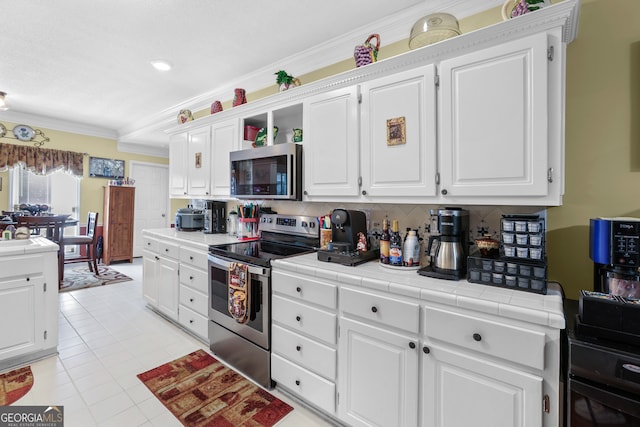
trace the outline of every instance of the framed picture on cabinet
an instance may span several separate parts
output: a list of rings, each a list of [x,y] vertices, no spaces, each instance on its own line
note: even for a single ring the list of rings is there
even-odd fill
[[[125,161],[123,160],[110,159],[94,157],[90,157],[89,162],[89,176],[92,177],[108,178],[117,179],[124,178]]]
[[[405,144],[406,142],[406,128],[405,117],[396,117],[398,118],[388,119],[387,122],[387,145],[389,146]]]

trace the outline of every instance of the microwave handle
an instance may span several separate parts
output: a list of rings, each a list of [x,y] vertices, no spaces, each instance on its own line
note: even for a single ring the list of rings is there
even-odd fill
[[[211,255],[207,258],[209,259],[209,263],[218,268],[228,271],[232,263],[236,262],[241,263],[238,261],[234,261],[225,259],[221,257]],[[250,264],[246,264],[248,265],[248,272],[251,274],[255,274],[265,276],[269,274],[269,269],[261,267],[254,266]]]

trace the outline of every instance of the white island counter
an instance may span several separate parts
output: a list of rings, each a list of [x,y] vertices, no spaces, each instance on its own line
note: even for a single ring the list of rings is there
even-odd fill
[[[0,337],[0,370],[23,364],[33,360],[57,353],[58,337],[58,313],[59,309],[58,290],[58,269],[57,257],[58,245],[43,237],[38,237],[25,240],[0,240],[0,323],[2,330]]]

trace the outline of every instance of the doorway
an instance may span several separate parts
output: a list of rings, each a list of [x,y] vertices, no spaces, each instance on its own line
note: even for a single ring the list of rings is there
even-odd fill
[[[165,228],[169,226],[169,222],[170,200],[168,196],[169,177],[167,165],[158,164],[134,161],[131,161],[129,174],[135,181],[136,190],[135,195],[134,226],[133,256],[138,257],[142,256],[143,245],[142,230],[146,229],[161,228]]]

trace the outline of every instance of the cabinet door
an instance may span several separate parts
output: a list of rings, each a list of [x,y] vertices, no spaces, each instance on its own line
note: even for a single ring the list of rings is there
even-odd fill
[[[434,345],[424,344],[423,349],[422,394],[424,407],[422,425],[438,427],[461,426],[488,427],[541,427],[543,406],[542,391],[543,381],[541,377],[478,358],[478,356],[450,350]]]
[[[230,195],[230,162],[229,153],[239,149],[240,138],[239,131],[238,120],[234,119],[221,123],[212,125],[212,148],[210,168],[211,184],[211,189],[212,195],[227,197]]]
[[[178,300],[179,282],[178,269],[179,265],[177,261],[172,260],[160,257],[157,267],[156,274],[156,279],[158,283],[158,304],[157,308],[173,320],[178,320]]]
[[[169,172],[170,190],[170,195],[174,197],[183,197],[187,196],[187,163],[186,165],[187,157],[188,135],[185,133],[172,136],[169,144],[170,154]]]
[[[341,196],[358,196],[359,192],[358,178],[360,173],[359,166],[359,125],[358,114],[357,87],[353,86],[318,95],[305,100],[303,108],[304,147],[304,197],[311,200],[315,197],[322,197],[325,201],[328,197]]]
[[[368,196],[421,197],[436,195],[436,117],[435,66],[429,66],[368,82],[362,85],[361,128],[362,167],[363,189]]]
[[[548,80],[547,34],[539,34],[444,61],[440,65],[441,119],[441,142],[440,146],[441,188],[442,195],[453,200],[458,196],[544,196],[548,194]]]
[[[44,292],[43,288],[44,280],[43,276],[31,276],[8,280],[0,281],[0,323],[4,325],[0,340],[0,360],[7,359],[40,350],[44,345],[45,321]]]
[[[157,266],[159,259],[154,253],[145,250],[143,253],[143,285],[142,287],[144,299],[150,304],[157,308],[158,305],[158,289]]]
[[[340,318],[339,356],[339,413],[342,420],[352,426],[416,426],[418,419],[418,344],[416,339],[400,334],[347,319]]]
[[[208,126],[201,129],[195,130],[189,133],[189,137],[186,162],[188,179],[188,196],[207,196],[210,192],[210,172],[211,134],[211,128]]]

